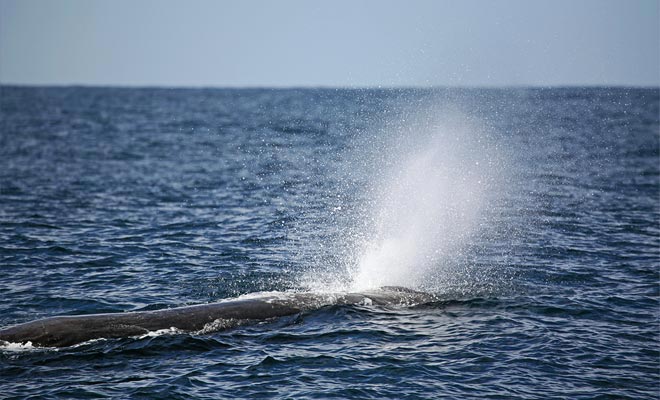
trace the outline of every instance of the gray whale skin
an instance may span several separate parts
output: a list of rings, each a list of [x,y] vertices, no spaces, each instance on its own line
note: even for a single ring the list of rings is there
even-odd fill
[[[77,344],[94,339],[113,338],[142,335],[152,331],[167,329],[184,332],[208,333],[237,326],[242,324],[284,316],[293,315],[331,305],[349,305],[353,304],[376,305],[413,305],[427,303],[433,301],[433,296],[401,287],[384,287],[378,290],[355,293],[272,292],[259,293],[213,303],[150,311],[50,317],[13,326],[0,331],[0,341],[15,343],[30,343],[34,346],[47,347],[63,347]]]

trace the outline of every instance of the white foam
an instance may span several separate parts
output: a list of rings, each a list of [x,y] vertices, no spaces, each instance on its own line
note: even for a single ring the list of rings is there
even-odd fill
[[[0,351],[15,352],[32,351],[40,348],[33,346],[31,341],[24,343],[16,343],[12,342],[0,341]]]
[[[162,329],[154,331],[150,331],[145,334],[138,336],[139,339],[141,339],[166,335],[170,335],[183,333],[184,332],[179,329],[174,327],[169,327],[171,328]]]
[[[44,348],[32,345],[32,342],[18,343],[11,342],[7,342],[0,340],[0,351],[5,352],[11,353],[15,353],[35,351],[40,351]],[[53,348],[49,348],[49,350],[58,350]]]

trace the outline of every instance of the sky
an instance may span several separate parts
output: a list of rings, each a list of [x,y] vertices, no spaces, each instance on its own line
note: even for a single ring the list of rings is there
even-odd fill
[[[0,84],[59,85],[238,87],[278,87],[523,86],[660,86],[660,0],[399,0],[267,1],[145,0],[0,0]]]

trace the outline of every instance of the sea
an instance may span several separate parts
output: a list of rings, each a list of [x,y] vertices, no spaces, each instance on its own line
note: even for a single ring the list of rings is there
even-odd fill
[[[51,316],[144,311],[215,302],[261,292],[361,292],[396,285],[431,294],[434,300],[423,304],[331,304],[291,316],[258,321],[215,332],[157,332],[140,336],[94,340],[69,347],[43,348],[27,343],[0,343],[0,399],[102,398],[151,399],[227,398],[324,399],[660,399],[660,88],[611,87],[524,88],[149,88],[0,86],[0,328]]]

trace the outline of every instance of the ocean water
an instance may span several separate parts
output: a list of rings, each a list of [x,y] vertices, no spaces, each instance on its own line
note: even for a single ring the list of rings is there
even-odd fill
[[[158,89],[0,87],[0,328],[48,316],[150,310],[211,302],[260,291],[358,291],[385,285],[400,285],[434,294],[436,301],[414,306],[329,306],[297,315],[206,334],[160,334],[94,341],[59,349],[3,344],[0,348],[0,398],[455,398],[578,398],[657,399],[660,395],[660,90],[656,89],[600,88],[512,89]]]

